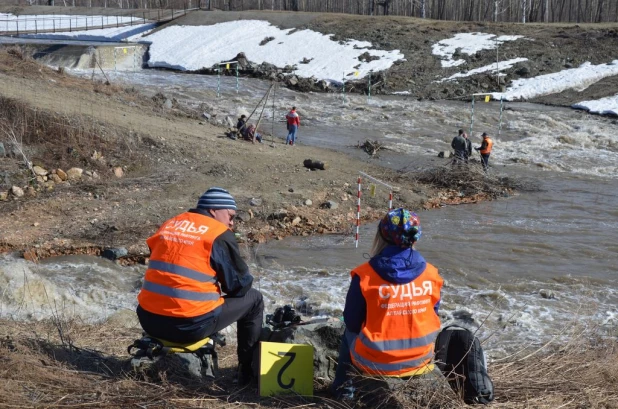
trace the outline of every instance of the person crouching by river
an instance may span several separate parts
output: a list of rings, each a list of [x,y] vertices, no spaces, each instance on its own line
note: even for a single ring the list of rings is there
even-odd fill
[[[434,342],[440,330],[438,311],[443,280],[434,266],[426,262],[414,246],[421,236],[421,228],[418,215],[400,207],[388,212],[380,222],[375,236],[369,261],[355,268],[351,273],[352,280],[347,294],[344,312],[346,329],[343,336],[335,378],[331,390],[336,398],[350,399],[354,397],[354,387],[349,373],[354,370],[363,374],[380,378],[406,379],[423,376],[444,379],[440,371],[432,362],[434,354]]]

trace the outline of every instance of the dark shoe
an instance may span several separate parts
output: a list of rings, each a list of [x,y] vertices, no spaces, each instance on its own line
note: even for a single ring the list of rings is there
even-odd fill
[[[258,380],[254,376],[251,365],[239,364],[237,375],[233,382],[239,386],[245,386],[253,383]]]

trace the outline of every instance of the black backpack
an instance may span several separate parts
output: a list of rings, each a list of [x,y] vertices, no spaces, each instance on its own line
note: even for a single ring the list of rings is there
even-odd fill
[[[465,403],[470,404],[478,403],[487,404],[494,399],[494,385],[487,372],[485,356],[479,340],[472,332],[459,326],[452,325],[446,327],[439,333],[435,345],[435,360],[436,364],[447,379],[452,389],[464,398]]]

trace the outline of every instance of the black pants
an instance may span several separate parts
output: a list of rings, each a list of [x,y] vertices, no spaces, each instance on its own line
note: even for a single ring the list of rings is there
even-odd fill
[[[167,317],[146,311],[139,306],[137,308],[137,314],[141,325],[145,332],[154,337],[173,342],[184,343],[196,342],[209,336],[227,327],[235,322],[237,323],[237,350],[239,363],[250,366],[255,348],[260,337],[262,327],[264,306],[262,294],[255,289],[251,289],[242,297],[224,297],[224,304],[215,311],[198,317],[186,318]]]
[[[490,153],[486,153],[488,154],[481,154],[481,159],[482,165],[484,170],[487,171],[488,167],[488,162],[490,155]]]

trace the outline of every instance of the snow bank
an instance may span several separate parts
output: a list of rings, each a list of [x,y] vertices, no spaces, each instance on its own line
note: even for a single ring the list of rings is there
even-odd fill
[[[482,50],[490,49],[494,49],[501,44],[508,41],[514,41],[524,36],[514,35],[509,36],[505,35],[497,37],[493,34],[477,33],[458,33],[453,38],[442,40],[432,46],[432,53],[437,56],[442,57],[442,67],[454,67],[466,62],[462,59],[453,60],[453,56],[457,49],[462,53],[470,55]]]
[[[581,91],[602,79],[611,76],[618,75],[618,60],[615,60],[608,64],[593,65],[589,62],[583,63],[579,68],[568,69],[555,73],[543,75],[527,79],[519,79],[512,82],[512,86],[508,88],[506,92],[502,93],[492,93],[493,97],[497,99],[503,98],[505,100],[510,101],[522,99],[530,99],[535,97],[557,93],[570,89]]]
[[[131,26],[126,26],[115,28],[110,28],[90,30],[55,33],[32,34],[21,36],[25,38],[48,39],[56,40],[61,39],[93,41],[138,41],[146,34],[155,28],[157,24],[138,24]]]
[[[182,70],[198,70],[235,57],[238,53],[243,52],[249,60],[258,63],[266,62],[281,68],[288,65],[297,67],[295,74],[302,77],[313,77],[340,83],[345,76],[346,80],[362,78],[371,71],[379,71],[389,69],[395,61],[403,59],[404,55],[397,50],[389,51],[370,49],[372,43],[356,41],[339,42],[331,40],[331,36],[308,30],[280,29],[265,21],[253,20],[241,20],[206,26],[172,26],[145,37],[144,40],[151,42],[149,66],[170,68]],[[380,59],[367,62],[358,59],[365,52]],[[305,58],[310,61],[306,63],[301,63]],[[274,38],[265,42],[268,37]]]
[[[494,73],[503,71],[512,68],[515,64],[520,62],[527,61],[527,58],[516,58],[511,60],[501,61],[497,64],[493,64],[471,70],[467,72],[463,73],[457,73],[447,78],[443,79],[437,82],[451,81],[459,78],[466,77],[487,72],[492,72]],[[501,73],[498,75],[506,75]]]
[[[618,94],[610,97],[603,98],[596,100],[583,101],[572,105],[572,108],[583,109],[593,113],[604,115],[618,115]]]
[[[120,24],[126,24],[132,22],[143,22],[142,18],[126,16],[89,16],[83,15],[79,16],[73,15],[16,15],[9,13],[0,13],[0,31],[12,31],[59,30],[67,30],[76,28],[97,27]]]

